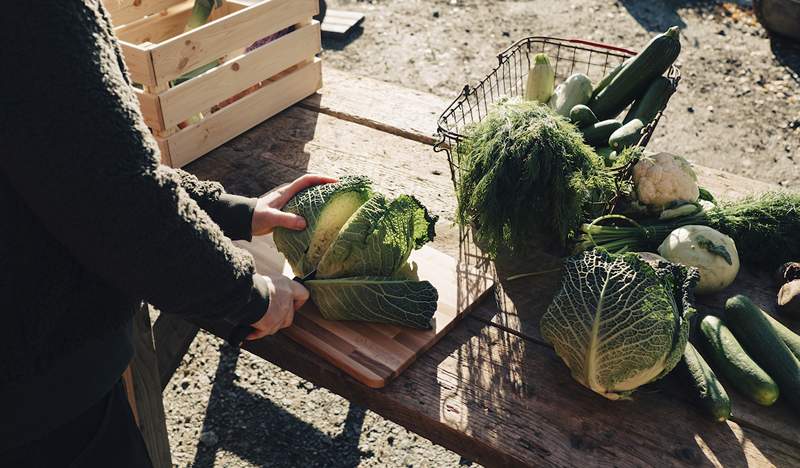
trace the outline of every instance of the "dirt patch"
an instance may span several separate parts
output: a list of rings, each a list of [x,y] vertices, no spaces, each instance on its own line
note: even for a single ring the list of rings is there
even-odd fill
[[[785,40],[770,39],[751,12],[749,2],[669,1],[498,1],[494,0],[394,1],[354,1],[338,0],[328,2],[330,8],[357,10],[367,14],[362,34],[349,43],[326,42],[325,65],[399,84],[446,97],[455,97],[466,83],[474,84],[496,65],[496,53],[520,38],[531,35],[581,38],[638,49],[653,35],[673,25],[681,26],[683,49],[678,62],[684,77],[650,148],[678,153],[698,163],[789,187],[798,187],[800,177],[800,46]]]

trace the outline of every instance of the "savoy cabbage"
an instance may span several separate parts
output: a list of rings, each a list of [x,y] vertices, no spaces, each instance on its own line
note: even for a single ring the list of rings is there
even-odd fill
[[[540,327],[543,337],[554,346],[556,352],[570,369],[573,378],[583,385],[609,399],[627,398],[637,387],[663,377],[679,362],[687,343],[690,317],[696,312],[690,302],[693,289],[698,279],[697,270],[663,261],[651,264],[635,253],[616,255],[595,249],[568,258],[565,263],[561,288],[541,320]]]
[[[305,283],[322,316],[331,320],[357,320],[388,323],[428,329],[437,306],[438,293],[430,282],[415,279],[415,268],[408,263],[410,253],[435,237],[435,219],[418,200],[411,196],[402,195],[392,200],[372,190],[371,182],[363,177],[351,176],[342,178],[338,183],[315,186],[299,192],[283,210],[304,216],[308,225],[304,231],[294,231],[280,228],[275,230],[274,239],[278,250],[284,254],[296,275],[306,278],[313,274]]]

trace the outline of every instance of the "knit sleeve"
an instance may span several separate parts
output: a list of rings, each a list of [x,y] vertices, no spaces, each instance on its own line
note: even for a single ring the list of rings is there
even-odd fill
[[[47,229],[85,266],[128,297],[146,299],[164,312],[211,319],[223,319],[236,324],[254,322],[267,310],[268,295],[265,281],[255,273],[252,256],[235,246],[181,185],[180,177],[158,163],[156,146],[139,113],[137,100],[127,80],[106,14],[97,1],[68,0],[56,2],[17,2],[0,25],[16,44],[5,51],[4,66],[16,71],[7,75],[8,85],[19,92],[3,96],[3,120],[0,124],[0,169]]]
[[[209,214],[213,221],[221,227],[226,236],[234,240],[245,240],[250,241],[252,237],[252,218],[258,198],[240,196],[227,193],[219,182],[200,180],[192,174],[180,169],[168,169],[177,176],[181,186],[200,207]]]

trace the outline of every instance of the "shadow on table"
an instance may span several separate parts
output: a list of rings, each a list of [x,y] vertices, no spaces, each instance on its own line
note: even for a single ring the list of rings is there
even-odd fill
[[[584,460],[616,460],[624,465],[626,460],[652,461],[663,455],[664,464],[697,465],[720,463],[727,466],[740,465],[746,460],[745,449],[751,455],[758,452],[778,466],[786,463],[785,447],[756,428],[715,423],[702,416],[702,409],[687,405],[689,389],[671,375],[669,385],[678,385],[682,392],[667,391],[662,385],[649,385],[638,390],[633,401],[610,401],[592,392],[572,379],[567,368],[539,334],[539,322],[560,285],[560,259],[554,256],[538,255],[528,258],[511,258],[496,262],[497,282],[495,297],[486,299],[472,311],[472,318],[464,319],[470,334],[453,335],[442,354],[458,356],[457,384],[450,385],[451,402],[442,396],[442,414],[446,414],[449,405],[461,409],[460,422],[472,433],[499,440],[513,431],[515,437],[510,444],[517,447],[517,454],[533,462],[546,460],[569,464]],[[540,274],[512,281],[506,280],[509,276],[533,271]],[[530,424],[524,420],[541,422]]]
[[[220,346],[220,358],[201,433],[213,432],[218,438],[218,443],[199,446],[193,464],[194,468],[214,467],[216,455],[219,450],[230,452],[251,464],[259,466],[332,466],[344,468],[357,466],[362,458],[370,454],[357,448],[366,410],[351,404],[341,433],[332,437],[294,416],[268,399],[255,395],[236,385],[235,369],[240,353],[239,349],[225,343]]]
[[[214,180],[222,183],[228,192],[246,196],[259,196],[281,184],[289,182],[306,173],[310,159],[307,143],[314,139],[319,113],[293,106],[281,112],[183,168],[202,179]]]

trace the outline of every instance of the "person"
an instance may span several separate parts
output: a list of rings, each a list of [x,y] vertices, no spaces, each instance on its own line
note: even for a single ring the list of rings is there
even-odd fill
[[[307,174],[259,199],[227,194],[219,183],[202,181],[185,172],[160,165],[157,147],[144,123],[108,15],[99,0],[14,2],[0,19],[3,42],[2,55],[5,82],[0,109],[0,203],[3,219],[0,231],[0,296],[3,302],[0,332],[0,466],[151,466],[119,379],[132,358],[131,319],[144,300],[164,313],[253,327],[248,339],[259,339],[291,324],[294,311],[308,299],[308,292],[298,283],[281,276],[259,276],[255,271],[252,257],[230,241],[268,234],[276,227],[302,230],[306,221],[280,209],[298,190],[335,179]]]

